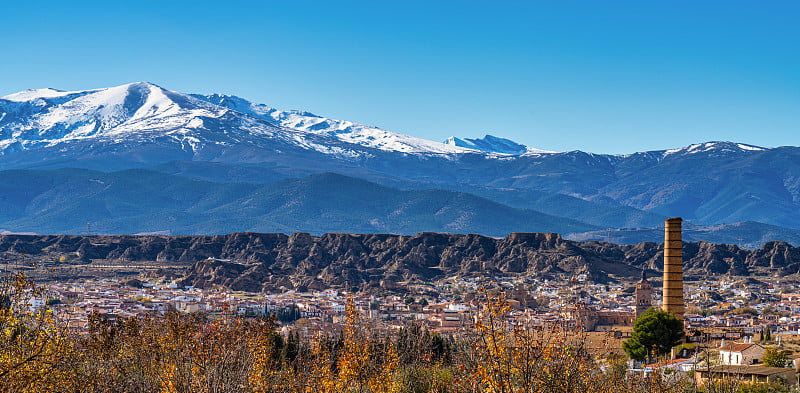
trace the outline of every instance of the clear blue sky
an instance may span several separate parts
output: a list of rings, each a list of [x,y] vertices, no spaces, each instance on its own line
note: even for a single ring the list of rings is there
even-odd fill
[[[731,140],[765,146],[800,145],[800,1],[554,1],[550,2],[390,1],[249,1],[4,2],[0,16],[2,51],[0,57],[0,96],[29,88],[50,87],[67,90],[104,87],[145,80],[181,92],[233,94],[281,109],[300,109],[435,140],[450,136],[477,137],[490,133],[544,149],[619,153],[676,147],[709,140]]]

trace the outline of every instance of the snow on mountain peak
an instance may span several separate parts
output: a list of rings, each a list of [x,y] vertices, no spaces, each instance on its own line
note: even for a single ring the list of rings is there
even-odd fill
[[[154,84],[146,82],[138,82],[102,89],[68,92],[51,89],[29,90],[0,98],[0,149],[15,145],[17,151],[44,145],[48,146],[69,140],[90,139],[148,138],[161,136],[188,128],[193,119],[202,116],[219,117],[227,110],[187,96],[166,90]]]
[[[697,144],[693,144],[682,148],[668,150],[664,151],[663,157],[678,154],[694,154],[710,152],[715,153],[751,152],[758,151],[763,151],[767,149],[753,145],[724,141],[711,141]]]
[[[15,146],[14,151],[55,144],[70,140],[97,138],[111,140],[130,138],[149,140],[167,135],[187,142],[193,149],[210,135],[216,132],[216,138],[239,140],[223,131],[220,135],[219,126],[242,134],[281,137],[295,145],[328,153],[335,151],[347,155],[355,154],[353,145],[393,152],[412,154],[488,154],[491,158],[545,152],[541,150],[533,149],[509,140],[488,135],[481,139],[464,139],[452,138],[444,144],[353,122],[328,118],[304,111],[275,109],[266,105],[254,103],[239,97],[218,94],[202,95],[177,93],[148,82],[137,82],[109,88],[80,91],[63,91],[52,89],[27,90],[0,98],[0,154],[10,146]],[[229,114],[224,121],[208,123],[209,119],[221,119]],[[204,127],[211,124],[216,128],[213,132]]]
[[[764,148],[752,145],[737,143],[736,145],[739,149],[743,150],[752,151],[762,151],[767,150]]]
[[[344,142],[386,151],[391,151],[407,153],[431,153],[435,154],[474,153],[473,149],[449,145],[352,122],[327,118],[303,111],[293,110],[277,110],[266,105],[253,103],[238,97],[215,94],[191,96],[250,115],[279,126],[310,133],[335,138]]]
[[[487,133],[483,138],[470,139],[466,138],[459,138],[452,136],[443,142],[448,145],[463,147],[486,152],[513,155],[552,153],[552,152],[528,147],[524,145],[515,142],[509,139],[497,137]]]
[[[50,88],[44,88],[42,89],[31,89],[1,97],[0,98],[1,99],[9,101],[20,102],[29,101],[40,98],[52,98],[65,96],[70,94],[72,92],[67,92]]]
[[[20,102],[33,101],[37,99],[48,99],[64,97],[77,94],[96,92],[111,89],[124,89],[136,86],[137,87],[148,87],[161,88],[156,85],[149,82],[136,82],[115,87],[100,89],[76,91],[66,91],[50,88],[30,89],[0,97],[0,99],[9,101]]]
[[[531,148],[508,139],[489,135],[473,139],[452,137],[441,143],[385,130],[377,127],[319,116],[308,112],[293,110],[280,110],[238,97],[218,94],[202,95],[177,93],[148,82],[137,82],[109,88],[79,91],[63,91],[50,88],[28,90],[0,97],[0,155],[75,140],[101,140],[117,143],[123,140],[140,141],[170,139],[195,152],[204,144],[232,145],[246,141],[259,145],[269,145],[274,140],[296,147],[347,157],[375,154],[364,148],[411,154],[480,154],[499,159],[511,159],[516,156],[544,154],[553,152]],[[725,154],[763,151],[762,147],[739,143],[712,141],[670,150],[647,152],[653,158],[659,160],[670,156],[702,153]]]
[[[351,122],[331,119],[300,111],[281,111],[262,104],[255,104],[238,97],[215,94],[205,96],[184,94],[167,90],[149,82],[138,82],[102,89],[66,92],[53,89],[29,90],[0,98],[0,155],[78,140],[119,143],[123,141],[144,142],[159,140],[172,140],[186,150],[196,151],[208,144],[233,145],[245,142],[260,146],[272,145],[277,143],[344,157],[353,157],[372,154],[358,146],[403,153],[444,154],[476,152],[473,150],[450,146]]]

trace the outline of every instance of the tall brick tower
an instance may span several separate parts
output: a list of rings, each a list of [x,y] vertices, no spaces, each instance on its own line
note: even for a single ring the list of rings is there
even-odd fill
[[[683,296],[682,263],[682,253],[681,218],[670,218],[665,221],[664,265],[663,292],[663,303],[662,307],[664,311],[674,314],[679,320],[683,320],[684,307]]]
[[[643,268],[641,279],[635,286],[635,296],[636,300],[635,311],[635,315],[637,318],[652,306],[652,294],[653,288],[651,284],[647,279],[645,274],[645,270]]]

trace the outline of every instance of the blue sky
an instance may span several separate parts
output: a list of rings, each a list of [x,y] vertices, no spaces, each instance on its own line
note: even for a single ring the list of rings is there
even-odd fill
[[[709,140],[730,140],[765,146],[800,145],[800,1],[555,1],[551,2],[357,1],[197,2],[4,2],[0,20],[3,33],[0,63],[0,96],[29,88],[49,87],[72,90],[112,86],[137,81],[149,81],[179,92],[232,94],[282,109],[302,109],[330,117],[351,120],[433,140],[443,140],[449,136],[476,137],[489,133],[543,149],[619,153],[676,147]]]

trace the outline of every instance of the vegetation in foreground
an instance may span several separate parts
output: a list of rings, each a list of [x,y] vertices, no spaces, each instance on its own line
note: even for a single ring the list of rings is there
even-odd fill
[[[88,335],[69,335],[50,311],[32,307],[34,299],[41,297],[40,289],[21,274],[3,281],[0,315],[0,390],[12,392],[340,392],[489,392],[493,393],[540,392],[554,393],[631,392],[788,392],[782,385],[748,386],[734,379],[717,381],[700,390],[694,387],[691,379],[683,373],[638,375],[627,373],[625,362],[600,348],[588,348],[585,334],[578,330],[555,324],[545,329],[522,325],[507,326],[505,316],[510,310],[502,296],[488,296],[471,329],[456,336],[444,337],[415,324],[394,332],[381,331],[350,307],[343,331],[302,338],[296,334],[281,335],[276,330],[277,323],[274,319],[229,317],[214,319],[201,315],[171,313],[145,317],[111,320],[96,314],[90,318]]]

